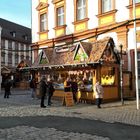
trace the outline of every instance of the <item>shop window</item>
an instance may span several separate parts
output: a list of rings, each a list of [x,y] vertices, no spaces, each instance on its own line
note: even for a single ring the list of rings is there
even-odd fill
[[[115,68],[111,67],[103,67],[101,70],[101,84],[104,85],[114,85],[115,83]]]
[[[86,0],[77,0],[77,7],[76,12],[77,10],[76,19],[78,20],[82,20],[82,19],[86,18]]]
[[[64,25],[64,7],[63,6],[58,8],[57,9],[57,26],[58,26]]]
[[[40,32],[46,31],[47,29],[47,13],[44,13],[40,15]]]

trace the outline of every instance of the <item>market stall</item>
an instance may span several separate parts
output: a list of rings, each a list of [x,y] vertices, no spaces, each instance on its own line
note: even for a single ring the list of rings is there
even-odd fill
[[[53,79],[55,87],[55,91],[54,96],[57,97],[63,97],[65,93],[64,90],[64,80],[68,77],[71,79],[76,79],[78,83],[78,101],[91,102],[95,100],[94,94],[93,87],[96,81],[96,79],[100,79],[101,84],[103,85],[104,91],[104,99],[107,100],[117,100],[119,97],[119,63],[119,58],[115,52],[114,49],[114,43],[112,38],[108,37],[101,40],[97,41],[93,43],[87,42],[81,42],[75,45],[70,46],[66,46],[54,48],[48,48],[41,51],[38,57],[32,66],[32,69],[37,69],[37,73],[36,76],[39,80],[42,75],[46,75],[46,78],[50,78]]]

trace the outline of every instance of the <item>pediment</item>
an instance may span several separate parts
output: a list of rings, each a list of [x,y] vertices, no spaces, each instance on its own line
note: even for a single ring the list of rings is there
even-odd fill
[[[40,57],[39,64],[48,64],[49,62],[48,58],[44,50],[42,50]]]
[[[36,8],[38,11],[44,8],[46,8],[50,5],[46,4],[48,3],[40,2],[38,6]]]
[[[81,43],[77,45],[74,55],[73,60],[79,61],[82,62],[88,59],[88,55],[81,44]]]

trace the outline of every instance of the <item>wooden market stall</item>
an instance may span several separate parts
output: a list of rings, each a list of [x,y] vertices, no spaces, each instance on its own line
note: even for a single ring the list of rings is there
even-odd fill
[[[41,51],[38,58],[37,58],[32,66],[32,69],[37,69],[37,73],[36,76],[39,80],[42,75],[46,75],[46,78],[50,78],[53,79],[55,87],[55,91],[54,96],[57,97],[61,98],[65,95],[64,88],[64,80],[68,77],[72,79],[75,78],[76,80],[77,78],[79,91],[78,92],[78,97],[79,101],[92,102],[94,102],[95,96],[94,98],[94,94],[93,87],[96,81],[96,79],[99,79],[104,89],[104,99],[107,101],[114,100],[118,100],[119,98],[119,58],[117,54],[115,53],[114,48],[115,47],[113,39],[109,37],[104,38],[104,39],[97,41],[93,43],[89,42],[81,42],[75,45],[70,46],[68,47],[66,46],[54,48],[48,48]]]
[[[16,85],[16,87],[19,87],[21,89],[29,89],[29,80],[30,80],[32,75],[31,74],[29,69],[27,68],[31,67],[31,61],[23,60],[18,64],[17,69],[17,71],[15,76],[15,80],[14,78]]]

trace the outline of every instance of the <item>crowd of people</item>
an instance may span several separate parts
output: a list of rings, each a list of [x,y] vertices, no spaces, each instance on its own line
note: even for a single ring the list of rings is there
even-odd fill
[[[43,76],[41,80],[38,84],[39,84],[39,94],[41,99],[40,106],[41,108],[45,108],[46,107],[44,103],[45,98],[47,95],[47,105],[50,106],[51,106],[52,102],[51,100],[54,92],[55,90],[53,82],[49,77],[47,80],[45,76]],[[77,96],[78,90],[78,85],[77,80],[73,78],[74,79],[66,78],[66,80],[64,82],[64,92],[72,92],[73,100],[76,105],[78,102]],[[103,99],[103,88],[99,81],[100,80],[97,80],[95,85],[94,86],[94,93],[96,100],[96,104],[98,108],[101,108],[101,104]],[[12,84],[11,84],[10,80],[7,79],[5,82],[4,87],[5,91],[4,98],[9,98],[9,96],[11,93],[10,89],[11,89]],[[30,82],[31,93],[31,97],[34,98],[36,97],[36,93],[37,83],[35,79],[33,78]]]

